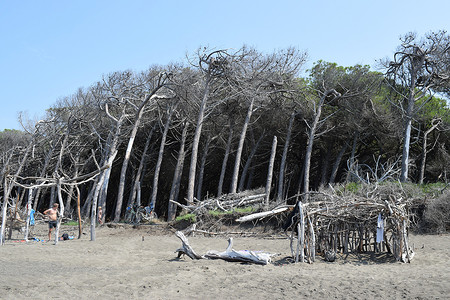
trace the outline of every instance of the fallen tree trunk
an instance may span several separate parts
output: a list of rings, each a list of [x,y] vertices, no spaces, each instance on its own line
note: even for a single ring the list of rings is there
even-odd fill
[[[228,240],[228,245],[227,249],[223,252],[212,250],[208,251],[205,255],[202,256],[196,253],[189,244],[189,243],[186,237],[181,231],[177,231],[175,234],[182,242],[182,247],[176,250],[175,252],[178,252],[178,259],[183,255],[188,255],[191,259],[196,260],[205,258],[212,259],[222,259],[227,261],[236,262],[254,263],[257,264],[266,265],[271,262],[272,257],[279,254],[273,254],[261,251],[240,250],[238,251],[232,249],[233,243],[233,239],[230,237]]]
[[[244,216],[237,219],[236,218],[236,222],[244,222],[251,221],[256,219],[260,219],[278,214],[286,211],[292,208],[294,206],[284,206],[282,207],[276,208],[272,210],[263,212],[256,213]]]
[[[233,243],[233,239],[231,236],[228,240],[228,245],[227,249],[223,252],[215,251],[216,250],[211,250],[206,253],[205,257],[211,259],[221,259],[226,261],[237,262],[255,263],[256,264],[266,265],[271,262],[271,258],[276,255],[261,251],[239,250],[237,251],[232,249]]]

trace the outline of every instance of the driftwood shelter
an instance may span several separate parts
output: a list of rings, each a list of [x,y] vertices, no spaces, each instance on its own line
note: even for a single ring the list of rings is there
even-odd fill
[[[408,230],[410,223],[408,208],[408,201],[391,197],[384,199],[365,198],[356,196],[348,197],[339,197],[318,193],[305,203],[299,201],[290,215],[285,228],[291,230],[291,250],[297,261],[304,262],[314,262],[316,253],[322,254],[327,261],[333,261],[338,253],[348,254],[352,252],[381,252],[385,251],[392,254],[397,261],[408,262],[412,260],[414,253],[409,246],[408,239]],[[296,234],[297,238],[297,246],[294,250],[293,243]]]
[[[328,261],[334,261],[337,254],[341,253],[345,257],[351,253],[373,252],[378,253],[385,252],[392,255],[397,261],[409,262],[414,258],[414,253],[408,243],[408,231],[410,224],[410,216],[411,200],[396,193],[381,192],[376,189],[366,196],[352,194],[345,194],[321,192],[311,192],[298,196],[303,201],[299,201],[294,205],[282,205],[276,206],[269,210],[262,211],[237,218],[236,222],[247,222],[283,214],[290,210],[283,228],[288,235],[290,242],[291,253],[296,262],[314,262],[317,255],[321,255]],[[191,258],[196,259],[201,256],[188,252],[193,251],[183,235],[183,239],[177,234],[184,244],[178,253],[188,254]],[[221,201],[211,199],[208,203],[212,205]],[[189,211],[197,211],[192,206]],[[245,199],[253,198],[246,194]],[[207,233],[199,229],[199,233]]]

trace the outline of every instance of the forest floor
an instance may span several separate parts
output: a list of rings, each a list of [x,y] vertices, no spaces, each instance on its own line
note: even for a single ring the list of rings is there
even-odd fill
[[[270,232],[244,236],[234,235],[234,250],[262,250],[272,253],[278,253],[271,264],[265,266],[204,259],[194,261],[187,257],[177,258],[175,251],[182,243],[174,234],[175,230],[164,224],[135,227],[109,224],[97,227],[95,242],[90,241],[89,226],[84,227],[82,238],[58,242],[55,246],[53,242],[33,241],[25,244],[22,233],[14,232],[12,240],[7,240],[4,246],[0,246],[0,299],[9,299],[291,299],[295,298],[324,299],[450,299],[450,235],[410,235],[410,244],[414,244],[416,253],[412,262],[407,264],[396,262],[386,254],[349,255],[346,260],[341,256],[333,263],[325,262],[320,256],[314,264],[300,263],[294,264],[291,259],[289,241],[282,233]],[[226,235],[210,237],[197,234],[188,237],[189,243],[197,253],[204,254],[210,250],[224,251],[228,244]],[[47,224],[39,224],[33,230],[33,236],[41,240],[47,238]],[[77,227],[63,225],[61,232],[77,236]]]

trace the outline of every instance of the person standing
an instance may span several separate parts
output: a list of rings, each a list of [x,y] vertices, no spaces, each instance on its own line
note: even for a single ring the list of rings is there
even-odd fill
[[[48,216],[49,220],[49,224],[48,239],[50,242],[51,238],[51,233],[53,229],[57,227],[57,221],[59,204],[58,203],[54,203],[52,207],[44,212],[43,214]]]

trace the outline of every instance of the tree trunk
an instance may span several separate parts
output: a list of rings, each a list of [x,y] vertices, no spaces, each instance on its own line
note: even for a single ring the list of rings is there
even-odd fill
[[[254,157],[261,142],[265,135],[265,133],[262,133],[258,140],[254,145],[252,150],[249,156],[248,157],[243,169],[240,181],[239,182],[239,186],[238,191],[243,191],[248,172],[249,172],[252,161]]]
[[[344,181],[349,182],[350,180],[350,176],[355,163],[355,159],[356,151],[357,141],[359,137],[359,133],[357,130],[354,134],[352,149],[351,154],[349,160],[349,166],[347,171],[346,180]]]
[[[166,120],[166,121],[164,125],[164,130],[161,138],[161,142],[157,161],[155,167],[153,182],[153,186],[150,204],[150,207],[156,208],[157,191],[158,191],[159,176],[162,162],[163,159],[167,136],[170,126],[172,117],[174,112],[175,112],[177,105],[176,103],[173,108],[172,106]]]
[[[291,137],[293,125],[294,123],[296,113],[294,112],[293,112],[290,117],[289,124],[286,136],[286,140],[283,148],[283,152],[280,164],[280,168],[278,182],[277,202],[281,202],[284,197],[283,193],[284,187],[284,180],[286,164],[287,156]]]
[[[118,193],[116,204],[115,214],[114,218],[114,222],[119,222],[122,209],[124,191],[126,176],[129,160],[131,156],[132,147],[133,147],[138,128],[139,128],[141,118],[143,111],[142,109],[138,114],[134,123],[129,139],[122,166],[120,174],[119,188]]]
[[[248,125],[249,125],[251,117],[253,112],[254,99],[253,97],[248,108],[246,117],[242,130],[238,146],[236,153],[236,155],[234,167],[231,184],[230,191],[233,194],[237,192],[237,186],[238,182],[239,172],[241,161],[241,157],[242,153]]]
[[[177,164],[175,168],[171,189],[169,197],[168,212],[168,218],[167,216],[168,221],[174,221],[176,214],[176,205],[169,200],[177,201],[181,182],[182,172],[184,164],[185,156],[185,145],[188,129],[188,123],[186,122],[183,129],[181,140],[179,154],[178,152]]]
[[[330,102],[334,101],[341,96],[338,92],[333,89],[325,92],[323,94],[319,101],[312,125],[310,126],[310,130],[308,134],[308,142],[306,151],[305,156],[304,168],[303,191],[305,193],[309,192],[309,185],[310,169],[313,146],[314,141],[316,133],[319,123],[323,106],[326,98],[332,94],[334,98]],[[305,194],[305,202],[308,198],[308,194]]]
[[[277,138],[278,137],[274,136],[273,141],[270,159],[269,162],[268,172],[266,185],[265,192],[266,193],[265,200],[265,204],[267,208],[269,204],[269,202],[271,190],[272,179],[274,164],[276,152],[277,142]]]
[[[3,189],[4,193],[3,197],[2,214],[2,221],[0,231],[0,245],[3,245],[5,241],[5,232],[7,213],[7,209],[8,203],[7,199],[9,199],[6,197],[8,188],[7,179],[5,175],[4,180]]]
[[[97,203],[99,196],[100,190],[105,180],[106,176],[106,171],[111,168],[114,160],[117,154],[117,151],[115,146],[113,145],[111,155],[108,160],[107,163],[110,167],[102,172],[98,183],[95,188],[94,197],[93,195],[92,201],[91,216],[90,225],[91,241],[95,241],[96,237],[95,228],[97,220]]]
[[[400,182],[405,182],[408,180],[409,160],[410,140],[411,136],[412,120],[414,111],[415,101],[415,92],[417,72],[414,66],[411,72],[411,85],[409,91],[408,101],[407,106],[405,118],[406,118],[404,130],[403,141],[404,141],[403,145],[402,156],[401,171]]]
[[[199,143],[203,124],[207,101],[209,97],[210,87],[211,81],[212,79],[210,74],[206,74],[206,80],[202,100],[200,106],[192,145],[191,159],[189,171],[188,187],[187,194],[187,200],[188,204],[193,204],[194,200],[194,194],[196,175],[196,170],[197,164]]]
[[[330,166],[331,160],[331,156],[333,148],[333,140],[329,140],[325,143],[328,144],[328,145],[326,150],[322,149],[321,150],[321,155],[320,159],[321,163],[322,163],[320,184],[323,186],[326,185],[328,178],[328,171]]]
[[[226,168],[231,148],[232,141],[233,135],[233,128],[232,123],[230,118],[229,130],[229,134],[225,151],[224,157],[222,162],[222,166],[220,175],[218,188],[217,197],[219,197],[222,195],[224,179],[225,178]]]
[[[140,184],[141,180],[142,174],[145,173],[145,163],[147,160],[147,154],[152,136],[155,128],[155,125],[151,130],[146,139],[146,140],[143,151],[140,161],[138,169],[135,176],[132,191],[130,194],[129,200],[127,204],[127,208],[133,205],[135,201],[136,193],[138,186],[136,185]]]
[[[422,154],[422,158],[420,170],[419,184],[423,184],[424,180],[425,167],[426,163],[426,157],[428,152],[427,149],[427,138],[430,133],[441,123],[440,119],[433,119],[432,122],[432,127],[425,131],[424,134],[423,141]]]
[[[28,192],[28,200],[26,208],[27,215],[26,222],[26,227],[24,237],[25,241],[28,242],[29,229],[30,223],[31,214],[32,204],[33,192],[33,188],[30,188]]]
[[[57,181],[57,187],[56,185],[57,191],[57,195],[60,207],[59,218],[58,216],[57,226],[55,232],[55,245],[58,244],[60,227],[61,225],[62,219],[64,215],[64,204],[62,196],[62,192],[60,178],[58,178]]]
[[[71,208],[71,202],[75,186],[76,185],[70,185],[68,193],[66,199],[65,207],[65,211],[70,212]],[[78,153],[75,160],[73,162],[74,166],[75,164],[74,176],[75,178],[78,177],[79,167],[79,159],[80,153]]]
[[[45,177],[48,167],[52,157],[53,153],[54,152],[56,143],[50,148],[50,149],[46,156],[43,167],[42,168],[40,173],[40,177]],[[33,205],[33,209],[36,211],[38,211],[38,205],[40,201],[41,190],[43,189],[39,188],[38,187],[35,197],[35,201]]]
[[[348,147],[348,145],[349,144],[345,143],[344,144],[337,156],[334,164],[333,167],[329,181],[330,184],[334,184],[335,182],[335,181],[339,167],[340,164],[343,156]]]
[[[210,135],[208,135],[204,148],[199,170],[197,189],[197,199],[200,200],[201,200],[202,196],[202,187],[204,175],[204,172],[206,164],[207,157],[211,140],[212,140]]]
[[[318,124],[320,120],[322,108],[326,97],[329,93],[325,93],[321,98],[318,104],[317,110],[312,124],[310,128],[308,135],[308,141],[307,148],[305,154],[304,168],[303,181],[303,192],[306,193],[309,191],[309,186],[310,168],[313,145]],[[306,196],[305,203],[308,197]]]

